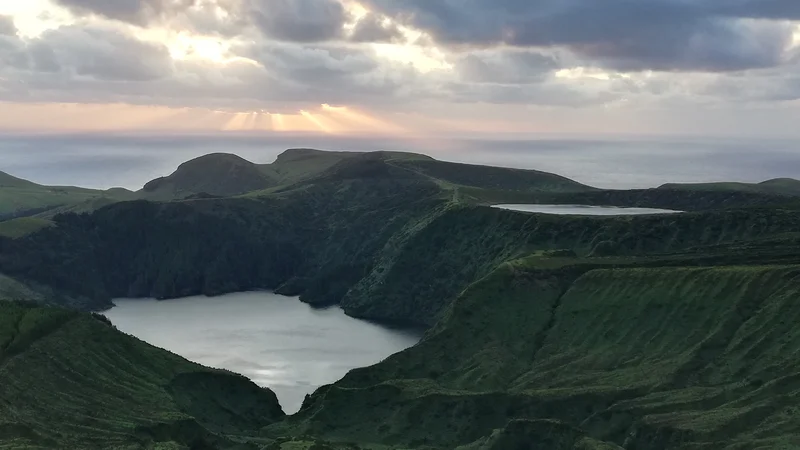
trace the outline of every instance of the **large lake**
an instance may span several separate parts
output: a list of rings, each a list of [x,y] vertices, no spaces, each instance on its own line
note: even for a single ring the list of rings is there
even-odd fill
[[[296,298],[284,297],[268,292],[248,292],[212,298],[196,297],[165,301],[134,299],[115,300],[116,307],[104,313],[118,328],[151,344],[168,350],[206,366],[226,369],[245,375],[256,383],[274,390],[287,414],[298,411],[305,395],[344,376],[349,370],[374,364],[397,352],[417,344],[421,333],[392,329],[348,317],[339,308],[313,309]]]
[[[608,216],[633,215],[660,214],[672,214],[679,213],[680,211],[646,208],[628,208],[608,206],[566,205],[528,204],[501,204],[492,206],[498,208],[517,211],[540,213],[560,215],[585,215]]]

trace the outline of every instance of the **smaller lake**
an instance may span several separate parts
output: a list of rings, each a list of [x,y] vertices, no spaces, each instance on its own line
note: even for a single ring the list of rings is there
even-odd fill
[[[205,366],[227,369],[246,376],[261,386],[269,387],[275,392],[285,412],[290,414],[298,411],[306,394],[310,394],[319,387],[339,380],[351,369],[373,365],[393,354],[416,344],[421,338],[421,333],[392,329],[346,316],[340,308],[314,309],[294,298],[281,296],[268,292],[250,292],[213,297],[194,297],[165,301],[150,299],[116,299],[114,308],[104,313],[119,330]]]
[[[681,211],[647,208],[630,208],[607,206],[569,205],[526,204],[501,204],[492,206],[496,208],[518,211],[559,215],[581,215],[604,216],[639,215],[658,214],[673,214],[680,213]]]

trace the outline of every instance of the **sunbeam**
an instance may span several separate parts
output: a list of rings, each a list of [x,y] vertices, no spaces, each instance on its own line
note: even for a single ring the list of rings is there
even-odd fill
[[[365,131],[379,132],[384,133],[401,132],[405,131],[402,127],[355,110],[345,106],[332,106],[328,104],[321,104],[322,110],[346,121],[365,128]]]

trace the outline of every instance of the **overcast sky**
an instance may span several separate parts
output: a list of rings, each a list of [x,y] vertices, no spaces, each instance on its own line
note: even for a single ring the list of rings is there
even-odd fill
[[[324,134],[428,135],[574,133],[800,137],[800,0],[0,0],[0,131],[107,131],[132,130],[186,132],[226,130],[303,131]]]

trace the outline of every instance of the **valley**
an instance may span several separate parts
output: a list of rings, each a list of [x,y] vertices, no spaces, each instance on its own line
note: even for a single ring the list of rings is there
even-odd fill
[[[409,153],[340,153],[297,148],[283,153],[274,164],[258,166],[233,155],[214,154],[191,161],[126,198],[77,199],[27,216],[14,208],[14,218],[0,224],[0,307],[0,448],[52,448],[87,443],[86,448],[354,449],[409,450],[552,448],[557,449],[732,449],[791,448],[800,444],[797,352],[800,346],[795,326],[800,282],[800,201],[790,181],[768,182],[769,189],[735,184],[663,187],[638,190],[602,190],[544,172],[447,163]],[[427,329],[418,344],[408,341],[338,379],[331,379],[303,400],[298,412],[286,417],[274,393],[241,376],[201,366],[129,336],[122,316],[115,320],[114,298],[159,299],[171,308],[190,307],[190,295],[221,310],[214,315],[226,324],[226,293],[268,289],[315,307],[336,306],[349,316],[398,327]],[[643,215],[565,215],[540,213],[567,205],[642,208]],[[521,212],[491,206],[528,204]],[[662,210],[685,211],[679,214],[648,214]],[[35,380],[27,390],[19,380]],[[275,341],[268,335],[252,340]]]

